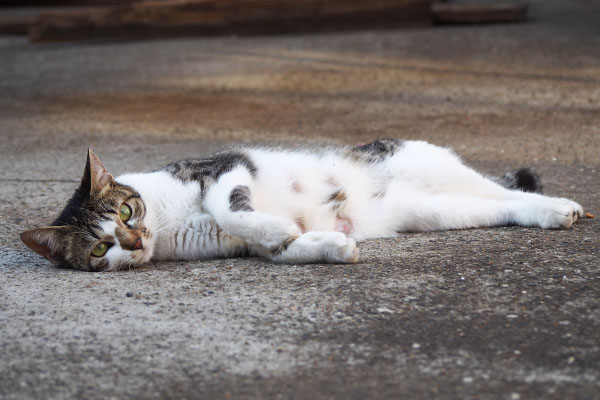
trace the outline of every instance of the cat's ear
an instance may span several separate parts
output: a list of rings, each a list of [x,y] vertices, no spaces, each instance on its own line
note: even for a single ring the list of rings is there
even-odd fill
[[[64,251],[64,242],[66,235],[70,232],[70,228],[66,226],[51,226],[47,227],[43,227],[23,232],[21,235],[21,240],[31,249],[35,252],[55,263],[60,263],[65,260]]]
[[[113,183],[113,178],[90,148],[88,149],[88,153],[86,165],[80,188],[80,191],[87,194],[92,193],[101,193],[106,188]]]

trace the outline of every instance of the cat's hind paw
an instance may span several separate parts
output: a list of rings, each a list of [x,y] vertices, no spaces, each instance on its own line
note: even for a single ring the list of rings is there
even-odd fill
[[[579,217],[583,215],[583,210],[582,206],[575,202],[564,198],[554,198],[547,206],[542,208],[542,216],[540,226],[545,229],[568,229],[577,221]]]

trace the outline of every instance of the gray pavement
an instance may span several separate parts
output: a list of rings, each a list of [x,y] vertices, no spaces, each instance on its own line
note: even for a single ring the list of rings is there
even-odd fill
[[[83,171],[86,149],[91,146],[113,173],[156,168],[171,160],[204,154],[230,142],[305,144],[332,143],[360,144],[377,137],[419,138],[455,148],[468,162],[487,173],[501,173],[519,166],[532,166],[541,174],[548,194],[573,198],[595,215],[600,211],[600,4],[596,1],[533,1],[529,23],[259,37],[197,38],[117,43],[31,45],[24,38],[0,36],[0,398],[123,398],[464,399],[600,399],[600,218],[584,219],[567,231],[508,228],[403,235],[399,238],[360,243],[361,261],[358,265],[275,265],[256,259],[155,263],[129,272],[85,273],[54,268],[20,244],[19,231],[50,222],[73,191]]]

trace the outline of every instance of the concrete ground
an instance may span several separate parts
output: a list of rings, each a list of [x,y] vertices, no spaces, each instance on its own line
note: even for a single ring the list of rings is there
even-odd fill
[[[419,234],[360,243],[362,259],[358,265],[276,265],[257,259],[156,263],[127,272],[89,273],[57,269],[24,247],[17,236],[22,230],[51,222],[73,191],[83,171],[87,146],[92,147],[112,173],[155,168],[178,158],[198,156],[229,142],[274,143],[363,143],[377,137],[419,138],[454,147],[468,162],[487,173],[501,173],[526,164],[541,173],[548,194],[574,198],[595,215],[600,210],[600,5],[594,0],[530,0],[532,19],[529,23],[259,37],[198,38],[118,43],[30,45],[24,38],[0,36],[0,398],[132,398],[455,399],[591,399],[600,398],[600,218],[580,220],[570,231],[546,231],[516,227]]]

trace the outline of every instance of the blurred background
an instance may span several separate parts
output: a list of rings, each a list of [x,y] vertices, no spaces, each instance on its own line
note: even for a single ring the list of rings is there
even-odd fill
[[[178,147],[183,140],[204,139],[202,146],[183,146],[183,150],[197,152],[207,147],[206,140],[229,141],[298,141],[315,139],[357,144],[382,136],[424,139],[451,146],[473,160],[497,159],[513,162],[525,159],[589,162],[596,159],[595,136],[598,132],[600,40],[600,2],[592,0],[532,0],[527,2],[401,0],[353,1],[333,0],[141,0],[137,1],[89,0],[1,0],[0,5],[0,63],[2,124],[16,147],[7,156],[36,149],[27,142],[41,134],[49,141],[46,150],[63,143],[77,143],[82,153],[90,145],[112,155],[132,149],[107,146],[113,139],[153,151],[152,141],[172,137],[168,145]],[[47,151],[38,157],[51,157]]]

